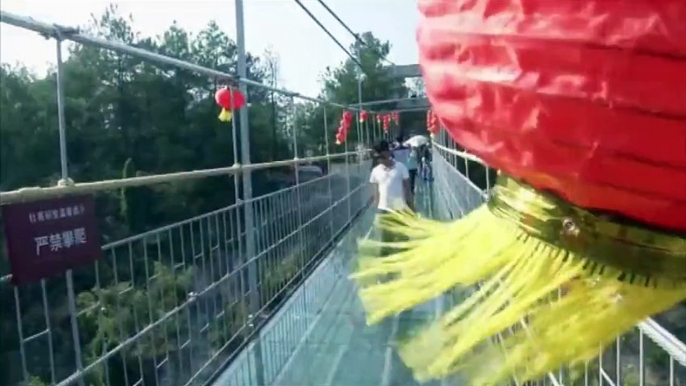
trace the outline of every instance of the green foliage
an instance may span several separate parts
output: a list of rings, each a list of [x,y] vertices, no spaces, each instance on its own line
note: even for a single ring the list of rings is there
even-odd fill
[[[80,293],[77,298],[77,308],[83,312],[81,328],[95,332],[89,343],[90,353],[95,356],[107,349],[111,349],[139,331],[152,320],[159,320],[167,313],[186,300],[187,294],[191,292],[192,269],[187,269],[175,275],[170,268],[159,262],[154,262],[154,281],[146,288],[139,288],[128,282],[122,282],[103,288],[96,288]],[[175,335],[177,321],[173,317],[162,323],[155,337],[129,351],[129,355],[140,356],[146,359],[153,358],[156,352],[174,351],[179,348],[178,342],[169,342],[166,337]]]
[[[30,376],[29,380],[22,383],[21,386],[47,386],[47,384],[42,381],[39,377],[34,376]]]

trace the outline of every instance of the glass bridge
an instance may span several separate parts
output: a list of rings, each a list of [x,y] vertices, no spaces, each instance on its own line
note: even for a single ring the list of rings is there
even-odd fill
[[[331,253],[290,298],[279,312],[265,325],[255,343],[250,344],[237,358],[234,363],[217,378],[214,384],[235,386],[254,384],[260,372],[264,378],[265,384],[290,386],[349,385],[369,386],[384,385],[416,385],[411,374],[399,360],[394,349],[397,340],[408,330],[434,317],[440,312],[443,300],[436,301],[371,327],[366,325],[364,312],[356,294],[356,288],[347,278],[355,253],[357,238],[375,237],[372,227],[373,210],[367,209]],[[433,185],[419,183],[417,200],[418,210],[429,216],[433,211]],[[262,357],[255,358],[261,350]]]
[[[359,111],[359,107],[334,103],[266,86],[239,75],[224,73],[126,45],[88,36],[74,30],[3,12],[1,21],[57,39],[58,50],[62,41],[69,40],[164,67],[163,75],[172,67],[190,72],[216,86],[218,81],[240,87],[243,92],[273,92],[287,100],[285,115],[294,116],[296,102],[306,104],[322,122],[308,131],[319,131],[320,142],[303,143],[293,119],[287,120],[285,133],[292,153],[286,158],[262,163],[250,163],[250,117],[257,115],[252,105],[235,112],[231,126],[233,166],[74,184],[69,175],[66,146],[60,147],[62,166],[59,186],[0,192],[2,205],[79,193],[95,195],[98,200],[109,200],[121,190],[163,184],[178,188],[192,181],[223,177],[220,194],[237,198],[216,210],[106,242],[101,260],[31,284],[12,286],[10,272],[0,272],[0,384],[10,386],[175,386],[198,385],[241,386],[410,386],[418,384],[396,355],[396,344],[410,329],[433,318],[462,299],[465,293],[456,291],[374,326],[367,326],[354,284],[346,278],[354,261],[356,240],[374,235],[367,179],[370,171],[369,144],[392,135],[375,120],[354,124],[351,142],[335,147],[327,141],[343,111]],[[686,386],[686,312],[683,307],[644,322],[588,363],[581,375],[561,369],[530,385],[579,386]],[[462,150],[442,131],[433,142],[433,182],[418,183],[417,205],[422,215],[444,221],[457,219],[485,202],[495,174],[476,158]],[[252,178],[266,180],[280,173],[291,175],[270,192],[252,195]],[[60,55],[56,66],[60,139],[65,140],[62,63]],[[459,378],[428,385],[463,385]],[[306,173],[303,164],[320,165]]]

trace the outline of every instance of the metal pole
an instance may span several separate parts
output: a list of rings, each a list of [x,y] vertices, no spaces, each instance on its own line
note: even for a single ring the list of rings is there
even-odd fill
[[[428,100],[424,96],[419,98],[397,98],[382,100],[378,100],[354,104],[350,106],[357,107],[366,107],[378,105],[382,104],[399,103],[406,102],[415,101],[419,102],[420,101],[426,102],[428,105]]]
[[[330,202],[329,209],[330,224],[331,232],[330,231],[331,242],[333,243],[335,234],[334,225],[334,206],[332,184],[332,175],[329,139],[328,138],[329,133],[328,128],[326,105],[322,103],[323,110],[324,126],[324,138],[326,151],[327,171],[328,188],[329,202]]]
[[[430,106],[423,106],[425,107],[420,107],[408,108],[392,110],[382,110],[378,112],[382,113],[386,113],[395,112],[399,113],[406,112],[414,112],[425,111],[430,109]]]
[[[57,101],[59,138],[60,144],[61,178],[60,184],[68,184],[69,178],[67,159],[66,138],[66,126],[64,112],[64,95],[63,66],[61,48],[62,40],[58,39],[56,41],[57,66],[56,77]],[[68,308],[72,333],[76,366],[80,373],[83,369],[83,364],[75,298],[72,269],[68,269],[65,274],[68,299]],[[83,386],[84,382],[83,377],[79,377],[79,384]]]
[[[357,173],[359,177],[361,174],[361,170],[363,162],[362,154],[359,150],[359,144],[364,142],[363,135],[363,125],[360,119],[361,113],[360,111],[357,112],[358,118],[357,122],[358,134],[358,139],[357,143],[356,150],[358,150],[357,159]],[[358,103],[361,104],[362,102],[362,82],[364,78],[364,74],[360,71],[357,81]],[[360,193],[360,208],[364,207],[364,196]]]
[[[301,278],[304,282],[305,278],[306,256],[304,248],[305,244],[304,236],[302,208],[302,199],[299,174],[299,162],[297,162],[299,158],[298,145],[298,135],[297,128],[295,124],[296,115],[295,102],[293,96],[290,99],[290,121],[292,136],[292,140],[294,151],[294,166],[295,180],[296,184],[295,189],[297,203],[296,204],[298,227],[298,236],[300,245],[299,250],[300,258],[302,265],[300,272]]]
[[[243,204],[246,238],[246,259],[250,261],[255,255],[255,240],[254,217],[252,197],[252,183],[250,170],[244,170],[242,174],[243,190]],[[237,48],[237,70],[239,78],[247,80],[247,68],[245,44],[245,33],[243,0],[235,0]],[[246,83],[239,83],[239,89],[246,99],[246,106],[240,109],[239,113],[240,125],[241,153],[241,164],[245,166],[250,165],[250,144],[248,114],[248,107],[249,98]],[[260,309],[260,300],[258,284],[258,261],[254,260],[248,267],[248,278],[250,293],[250,312],[253,318],[257,318],[256,314]],[[265,386],[264,367],[262,363],[262,352],[260,339],[255,339],[254,358],[256,365],[257,386]]]
[[[361,85],[362,87],[363,74],[360,73],[357,80],[357,86],[358,102],[361,103],[362,97],[362,90]],[[360,116],[361,112],[359,111],[357,112],[358,118],[358,122],[357,126],[358,130],[358,142],[362,139],[361,134],[362,129],[360,120]]]
[[[58,124],[59,136],[60,154],[61,176],[63,183],[66,184],[68,180],[68,163],[66,139],[66,127],[64,111],[64,92],[63,71],[61,45],[61,40],[57,39],[56,42],[57,63],[56,80],[58,115]]]

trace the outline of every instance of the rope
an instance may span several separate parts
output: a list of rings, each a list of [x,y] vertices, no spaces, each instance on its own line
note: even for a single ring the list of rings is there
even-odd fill
[[[473,155],[466,152],[448,148],[439,144],[435,142],[431,145],[448,153],[455,155],[466,160],[476,162],[482,165],[487,166],[485,162],[476,156]]]
[[[235,164],[229,167],[154,175],[133,177],[120,179],[81,183],[67,184],[61,184],[51,187],[31,187],[5,192],[0,192],[0,206],[15,203],[36,201],[50,198],[112,190],[129,187],[136,187],[198,179],[223,175],[236,175],[243,172],[266,169],[281,166],[287,166],[329,159],[339,158],[366,153],[370,150],[364,150],[359,152],[348,152],[336,154],[261,163],[247,165]]]

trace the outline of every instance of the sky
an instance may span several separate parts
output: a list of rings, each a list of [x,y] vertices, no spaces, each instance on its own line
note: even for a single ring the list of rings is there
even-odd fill
[[[244,0],[245,34],[247,51],[260,55],[268,48],[278,55],[280,62],[280,87],[315,97],[320,89],[319,78],[327,66],[335,66],[345,59],[346,55],[309,17],[293,0]],[[198,32],[212,19],[235,40],[235,6],[233,0],[110,0],[0,0],[0,10],[66,26],[87,25],[91,14],[99,16],[110,3],[117,4],[122,15],[133,14],[134,28],[145,36],[159,36],[175,21],[191,32]],[[415,31],[419,16],[415,0],[324,0],[354,32],[372,31],[376,37],[390,42],[393,47],[387,59],[396,64],[409,64],[417,62]],[[12,64],[20,62],[39,74],[44,73],[55,61],[55,42],[47,40],[35,33],[3,24],[0,27],[0,61]],[[355,39],[315,0],[301,0],[307,7],[347,48]]]

